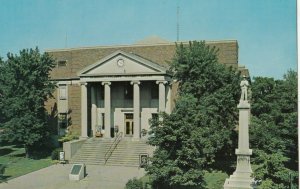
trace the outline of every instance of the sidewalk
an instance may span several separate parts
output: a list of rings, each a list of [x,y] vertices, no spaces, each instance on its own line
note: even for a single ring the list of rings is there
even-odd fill
[[[0,189],[124,189],[125,185],[130,178],[136,177],[141,178],[145,173],[144,169],[141,169],[134,167],[104,166],[100,165],[86,165],[87,176],[83,180],[79,181],[69,181],[69,173],[72,165],[63,165],[57,164],[22,176],[8,181],[0,184]]]

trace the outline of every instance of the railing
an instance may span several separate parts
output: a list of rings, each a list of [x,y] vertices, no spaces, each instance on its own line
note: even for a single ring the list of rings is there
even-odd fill
[[[116,137],[110,147],[105,154],[105,165],[106,163],[110,157],[116,147],[121,140],[122,138],[123,133],[121,131]]]

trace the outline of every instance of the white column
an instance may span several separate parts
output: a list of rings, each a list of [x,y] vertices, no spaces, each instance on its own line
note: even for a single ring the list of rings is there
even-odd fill
[[[160,85],[159,86],[159,112],[164,112],[166,108],[166,97],[165,84],[168,82],[166,81],[156,81],[156,84]]]
[[[104,137],[107,138],[111,138],[111,106],[111,93],[110,88],[111,82],[102,82],[102,85],[104,85],[104,103],[105,113],[104,111],[105,118],[104,122],[105,126],[105,132]]]
[[[140,137],[140,90],[139,86],[140,82],[138,81],[133,81],[132,80],[131,85],[133,85],[133,98],[134,120],[134,127],[133,136],[135,139],[139,139]]]
[[[97,107],[96,100],[97,102],[96,97],[96,91],[94,86],[91,86],[91,121],[92,135],[95,136],[97,123]]]
[[[166,88],[167,92],[166,107],[166,113],[169,114],[171,113],[171,109],[172,95],[172,83],[168,83],[170,84],[167,84]]]
[[[87,84],[88,83],[84,82],[79,84],[81,84],[81,137],[86,138],[88,137],[87,130]]]

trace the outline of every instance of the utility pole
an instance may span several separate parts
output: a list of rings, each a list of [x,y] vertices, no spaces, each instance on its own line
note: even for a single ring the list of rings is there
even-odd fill
[[[65,48],[67,48],[67,33],[66,31],[65,40]]]
[[[179,40],[179,4],[177,7],[177,43]]]

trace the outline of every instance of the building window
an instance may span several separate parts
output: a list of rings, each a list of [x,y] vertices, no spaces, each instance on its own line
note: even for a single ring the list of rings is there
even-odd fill
[[[58,125],[60,129],[66,129],[67,127],[68,122],[67,124],[68,121],[67,118],[67,113],[59,113],[58,116]]]
[[[158,84],[153,83],[151,87],[151,98],[154,99],[158,99],[159,97],[159,93]]]
[[[62,100],[66,100],[67,98],[67,86],[65,85],[59,85],[59,99]]]
[[[67,60],[61,60],[57,61],[57,67],[66,67],[67,64]]]
[[[127,99],[133,99],[133,86],[129,84],[131,83],[126,83],[126,85],[124,87],[124,98]]]

